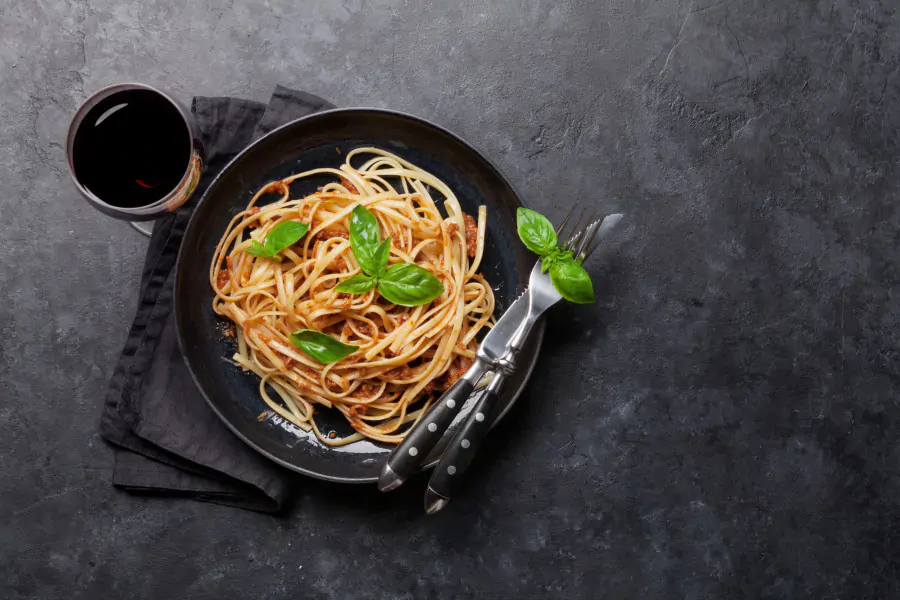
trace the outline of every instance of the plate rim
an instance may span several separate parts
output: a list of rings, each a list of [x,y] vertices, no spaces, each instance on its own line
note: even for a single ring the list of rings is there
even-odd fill
[[[434,128],[453,138],[474,153],[492,169],[503,183],[511,190],[521,206],[525,207],[521,194],[495,163],[477,148],[459,135],[431,120],[398,110],[373,107],[355,106],[334,108],[320,111],[292,120],[277,127],[250,143],[230,160],[211,181],[193,209],[184,230],[175,265],[175,281],[173,289],[173,314],[175,321],[177,342],[181,356],[195,386],[219,420],[245,444],[261,455],[288,470],[321,480],[337,483],[361,484],[378,482],[378,477],[346,477],[330,475],[308,469],[289,462],[260,447],[246,436],[224,416],[201,385],[188,358],[182,333],[182,317],[178,291],[181,285],[181,268],[185,247],[183,241],[197,224],[199,209],[208,200],[209,194],[233,165],[269,137],[302,122],[338,113],[376,113],[413,120]],[[510,402],[497,416],[491,425],[492,430],[516,403],[526,387],[537,364],[545,332],[545,320],[541,319],[530,335],[536,346],[535,359],[531,361],[526,370],[520,388],[514,391]],[[438,463],[438,459],[421,467],[422,471],[429,469]]]

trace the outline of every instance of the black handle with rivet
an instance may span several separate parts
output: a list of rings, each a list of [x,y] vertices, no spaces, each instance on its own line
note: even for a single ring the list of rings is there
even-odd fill
[[[382,470],[378,483],[379,488],[383,493],[395,489],[421,468],[423,463],[447,430],[472,392],[475,385],[487,369],[487,364],[478,359],[469,370],[446,391],[437,402],[421,419],[389,456]]]
[[[491,416],[495,404],[506,378],[504,374],[498,371],[494,375],[493,379],[463,425],[459,428],[443,454],[441,460],[434,470],[425,495],[425,509],[428,514],[434,514],[443,508],[453,496],[464,474],[472,463],[475,454],[481,445],[491,426]]]

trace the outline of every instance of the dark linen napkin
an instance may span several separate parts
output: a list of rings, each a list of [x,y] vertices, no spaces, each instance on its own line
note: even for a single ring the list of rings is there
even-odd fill
[[[182,237],[194,206],[215,177],[233,157],[255,139],[291,120],[334,106],[319,97],[278,86],[268,104],[232,98],[195,97],[191,106],[206,153],[205,168],[197,190],[189,201],[171,215],[156,221],[144,264],[137,311],[120,358],[112,376],[101,419],[100,435],[114,446],[113,485],[130,491],[188,496],[196,499],[274,513],[284,507],[293,476],[243,443],[213,413],[194,384],[178,348],[173,313],[174,266]]]

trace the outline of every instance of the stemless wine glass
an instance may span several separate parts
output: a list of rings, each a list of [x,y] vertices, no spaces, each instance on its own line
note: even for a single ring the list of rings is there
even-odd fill
[[[88,98],[77,111],[69,127],[66,143],[69,172],[77,189],[91,205],[110,216],[127,221],[140,232],[149,236],[151,232],[137,225],[139,221],[152,221],[173,211],[184,203],[196,189],[202,169],[203,151],[192,114],[172,97],[153,87],[137,83],[122,83],[103,88]]]

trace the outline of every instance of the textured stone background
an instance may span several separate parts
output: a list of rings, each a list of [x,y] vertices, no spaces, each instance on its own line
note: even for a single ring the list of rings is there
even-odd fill
[[[900,545],[900,368],[898,364],[898,127],[900,123],[900,22],[893,2],[842,0],[506,0],[453,2],[376,0],[131,2],[60,0],[5,0],[0,7],[0,584],[2,598],[429,598],[897,598]],[[370,489],[302,480],[291,516],[278,518],[184,500],[131,497],[109,486],[110,454],[95,433],[102,397],[133,312],[145,238],[86,207],[68,183],[62,143],[68,118],[87,92],[125,79],[165,86],[179,96],[230,94],[265,100],[276,83],[307,89],[339,104],[390,107],[435,119],[486,151],[521,189],[527,203],[557,219],[573,200],[627,213],[626,226],[591,266],[602,296],[596,306],[558,312],[529,391],[487,449],[494,455],[473,473],[466,493],[435,518],[421,514],[421,481],[387,498]]]

